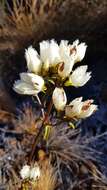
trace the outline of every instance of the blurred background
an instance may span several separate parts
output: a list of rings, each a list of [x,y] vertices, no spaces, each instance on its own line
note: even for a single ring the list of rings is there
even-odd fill
[[[72,43],[75,39],[79,39],[81,43],[85,41],[88,46],[85,59],[83,60],[81,64],[88,64],[89,68],[92,72],[92,78],[85,87],[74,89],[70,89],[68,93],[70,98],[84,96],[84,99],[90,98],[94,98],[96,103],[99,105],[99,110],[96,114],[86,121],[85,125],[88,125],[90,130],[94,128],[93,130],[95,134],[100,131],[105,131],[107,123],[107,0],[40,0],[8,0],[5,4],[5,0],[1,0],[0,9],[0,105],[1,109],[6,110],[10,110],[14,112],[17,102],[24,99],[12,91],[12,87],[14,80],[18,78],[20,72],[26,70],[26,65],[24,57],[24,53],[25,49],[31,44],[38,49],[40,41],[53,38],[59,42],[61,39],[65,39]]]
[[[15,93],[12,88],[14,81],[19,78],[19,73],[26,70],[26,64],[24,56],[25,50],[29,45],[33,45],[39,52],[39,42],[43,40],[55,39],[58,43],[61,39],[67,40],[71,43],[78,38],[81,42],[85,42],[88,46],[84,60],[80,64],[87,64],[89,68],[88,70],[92,72],[92,78],[84,87],[78,88],[65,89],[68,96],[68,101],[76,97],[83,96],[84,100],[88,99],[94,99],[99,108],[97,112],[89,118],[79,123],[79,127],[81,127],[83,134],[86,138],[97,137],[89,144],[95,148],[96,152],[102,152],[99,157],[94,153],[97,159],[100,163],[102,173],[107,174],[107,100],[107,0],[0,0],[0,156],[1,160],[5,161],[2,154],[6,155],[6,151],[9,152],[9,157],[15,148],[10,149],[7,145],[8,140],[10,139],[13,145],[13,138],[17,143],[18,135],[17,137],[7,129],[13,129],[11,125],[6,125],[11,123],[11,114],[16,113],[17,108],[21,107],[23,102],[31,101],[30,97],[20,95]],[[8,144],[10,146],[10,140]],[[10,160],[8,160],[8,161],[10,165]],[[6,164],[7,166],[7,159]],[[3,166],[4,168],[4,161]]]

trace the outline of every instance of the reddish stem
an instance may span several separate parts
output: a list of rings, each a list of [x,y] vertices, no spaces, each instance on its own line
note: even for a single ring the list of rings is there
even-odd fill
[[[47,113],[46,113],[43,121],[38,133],[35,139],[34,138],[34,142],[32,146],[32,150],[29,158],[29,162],[31,162],[32,159],[35,152],[38,141],[41,135],[44,128],[44,124],[46,124],[48,122],[50,113],[52,109],[53,103],[52,98],[51,100],[48,107]]]

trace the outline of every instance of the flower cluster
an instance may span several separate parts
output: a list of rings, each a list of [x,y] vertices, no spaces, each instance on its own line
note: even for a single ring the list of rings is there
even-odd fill
[[[31,168],[29,165],[24,165],[20,172],[21,177],[23,180],[28,179],[36,181],[38,178],[39,180],[40,174],[40,169],[38,165],[36,164],[35,166]]]
[[[91,72],[87,72],[88,67],[87,65],[76,67],[78,68],[74,69],[74,65],[78,62],[82,61],[85,55],[86,49],[87,47],[85,43],[79,43],[79,40],[74,41],[73,44],[69,44],[68,41],[62,40],[61,41],[59,45],[53,40],[49,41],[44,41],[40,43],[40,55],[31,45],[25,52],[25,56],[27,64],[27,69],[29,70],[25,73],[21,73],[20,76],[20,80],[16,81],[14,84],[14,89],[17,93],[22,94],[32,95],[34,96],[41,92],[45,90],[47,85],[47,82],[51,82],[54,87],[54,89],[52,93],[52,97],[53,103],[57,111],[65,111],[65,113],[66,117],[71,118],[75,117],[78,118],[84,118],[89,116],[97,109],[96,105],[92,104],[93,102],[92,100],[88,100],[84,102],[83,103],[82,98],[78,98],[74,100],[68,105],[67,104],[67,99],[66,94],[63,87],[65,86],[69,86],[80,87],[86,84],[91,77]]]

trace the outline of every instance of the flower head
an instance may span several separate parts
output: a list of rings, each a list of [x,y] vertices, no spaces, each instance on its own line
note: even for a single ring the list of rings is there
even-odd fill
[[[65,92],[63,88],[60,88],[56,87],[53,92],[52,98],[53,102],[53,103],[55,107],[58,111],[63,111],[65,106],[67,102],[67,98]]]
[[[30,174],[30,166],[28,165],[24,165],[20,172],[20,173],[22,179],[26,179],[29,178]]]
[[[19,80],[15,81],[13,88],[16,92],[20,94],[35,95],[39,93],[39,92],[43,90],[44,85],[44,81],[42,77],[38,75],[36,75],[32,73],[21,73],[20,76],[21,80]]]
[[[36,74],[40,73],[42,64],[38,54],[36,50],[31,46],[29,48],[25,50],[25,56],[27,64],[28,70],[30,72],[32,72]]]
[[[71,118],[78,118],[78,119],[82,118],[86,118],[92,115],[97,109],[97,105],[91,103],[93,103],[93,100],[88,100],[83,102],[82,99],[82,97],[79,98],[77,98],[73,100],[70,104],[65,107],[65,113],[66,117]]]
[[[86,84],[91,77],[91,72],[86,72],[88,68],[88,67],[86,64],[85,66],[81,66],[76,68],[70,76],[69,79],[69,83],[70,81],[72,85],[76,87],[80,87]]]

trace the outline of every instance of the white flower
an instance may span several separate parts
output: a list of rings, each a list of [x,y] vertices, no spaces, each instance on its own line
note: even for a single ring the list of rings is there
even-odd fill
[[[36,166],[32,168],[30,172],[30,179],[37,180],[40,176],[40,170],[39,166]]]
[[[63,54],[65,54],[72,57],[72,60],[73,58],[75,63],[81,61],[82,61],[83,57],[84,58],[87,46],[85,43],[80,43],[79,45],[79,41],[78,39],[74,41],[72,45],[67,43],[69,42],[65,40],[61,40],[59,47],[60,49],[60,55],[62,58]]]
[[[93,102],[93,100],[86,100],[88,101],[84,101],[83,104],[80,116],[78,117],[81,118],[85,118],[91,116],[98,108],[98,106],[94,104],[92,104]]]
[[[23,167],[20,172],[21,178],[24,179],[30,179],[35,181],[36,180],[40,177],[40,169],[38,165],[36,165],[36,166],[32,168],[28,165],[27,165],[23,166]]]
[[[15,81],[13,88],[16,92],[20,94],[35,95],[41,91],[43,90],[44,85],[44,81],[42,77],[34,74],[32,73],[21,73],[20,76],[21,80],[19,80]]]
[[[60,63],[58,69],[58,75],[63,79],[64,79],[69,76],[72,70],[74,64],[74,60],[69,56],[68,56],[65,54],[63,54],[63,62]]]
[[[77,67],[77,69],[75,69],[71,75],[70,74],[69,80],[73,86],[78,87],[80,87],[86,84],[87,82],[91,77],[91,72],[86,72],[88,68],[88,66],[86,65],[84,66]]]
[[[85,43],[80,43],[79,45],[79,40],[77,40],[72,43],[74,44],[70,46],[70,54],[74,57],[75,63],[78,62],[82,61],[83,57],[84,58],[87,46]]]
[[[78,98],[77,98],[73,100],[70,104],[65,107],[65,115],[69,118],[77,117],[77,115],[80,115],[82,107],[82,103],[81,100],[82,102],[82,97]]]
[[[29,71],[35,73],[36,74],[40,73],[42,64],[38,54],[36,50],[31,46],[26,50],[25,51],[25,57],[27,62],[27,66]]]
[[[59,76],[63,79],[64,79],[69,76],[72,70],[74,63],[73,57],[71,56],[70,55],[70,48],[68,44],[68,41],[64,40],[61,40],[59,47],[60,56],[61,62],[59,63],[58,72]]]
[[[21,177],[22,179],[26,179],[30,177],[30,166],[29,165],[25,165],[25,167],[24,165],[20,172]]]
[[[65,115],[69,118],[85,118],[91,116],[97,109],[97,105],[91,103],[93,103],[93,100],[88,100],[83,102],[82,99],[82,97],[79,98],[77,98],[73,100],[70,104],[65,107]]]
[[[18,80],[16,81],[15,82],[13,88],[15,92],[19,93],[20,94],[30,95],[34,95],[37,94],[37,90],[35,90],[34,86],[31,85],[21,81],[22,80]]]
[[[56,66],[60,59],[59,51],[59,47],[57,43],[53,40],[49,41],[42,41],[40,44],[40,56],[43,63],[48,62],[50,66],[51,67],[52,67]]]
[[[65,92],[63,88],[60,88],[56,87],[53,92],[52,98],[53,102],[53,103],[55,107],[58,111],[63,111],[65,106],[67,102],[67,98]]]
[[[68,44],[68,41],[66,40],[61,40],[59,47],[60,57],[62,58],[64,53],[65,54],[68,56],[70,56],[70,48]],[[63,61],[63,60],[62,59],[62,61]]]

